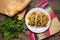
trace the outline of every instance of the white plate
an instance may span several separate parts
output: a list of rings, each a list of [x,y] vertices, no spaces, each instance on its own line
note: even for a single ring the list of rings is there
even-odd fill
[[[27,14],[25,18],[25,21],[28,29],[35,33],[41,33],[46,31],[50,26],[51,21],[49,13],[45,10],[41,8],[34,8],[30,10]],[[46,27],[38,27],[40,28],[33,27],[29,25],[28,26],[27,18],[31,12],[40,12],[44,13],[49,16],[49,20]]]

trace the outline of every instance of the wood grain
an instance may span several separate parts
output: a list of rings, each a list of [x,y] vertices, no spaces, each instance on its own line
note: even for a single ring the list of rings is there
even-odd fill
[[[60,22],[60,0],[48,0],[50,5],[54,11],[55,11],[57,16]],[[27,11],[27,12],[32,8],[34,8],[38,6],[42,1],[45,1],[43,0],[32,0],[32,1],[29,5]],[[60,32],[48,38],[44,39],[45,40],[60,40]],[[30,40],[28,31],[27,31],[22,38],[23,39],[16,39],[16,38],[13,40]],[[5,15],[0,14],[0,25],[5,18]],[[2,35],[0,35],[0,40],[3,40]],[[28,33],[28,34],[27,35],[27,33]]]

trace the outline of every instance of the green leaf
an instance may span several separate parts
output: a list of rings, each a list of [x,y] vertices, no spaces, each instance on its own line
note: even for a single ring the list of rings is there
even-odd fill
[[[23,28],[24,19],[21,20],[17,20],[17,16],[16,16],[12,18],[8,17],[7,16],[3,23],[0,27],[0,31],[4,37],[4,40],[12,40],[12,38],[17,37],[22,37],[23,34],[26,30],[24,26]]]

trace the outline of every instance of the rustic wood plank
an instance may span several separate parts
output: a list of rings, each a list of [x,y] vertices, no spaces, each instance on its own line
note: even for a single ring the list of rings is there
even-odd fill
[[[50,5],[52,8],[52,9],[56,10],[60,10],[60,0],[48,0]]]
[[[55,10],[57,16],[60,22],[60,0],[48,0],[50,5],[51,6],[53,10]],[[40,3],[44,1],[45,0],[31,0],[33,1],[29,4],[28,8],[27,12],[28,11],[32,8],[33,8],[37,7]],[[45,40],[60,40],[60,32],[48,38],[44,39]],[[30,40],[29,35],[30,34],[26,34],[29,32],[26,32],[23,38],[24,39],[13,39],[16,40]],[[1,14],[0,15],[0,25],[5,18],[5,16]],[[3,40],[2,35],[0,35],[0,40]]]

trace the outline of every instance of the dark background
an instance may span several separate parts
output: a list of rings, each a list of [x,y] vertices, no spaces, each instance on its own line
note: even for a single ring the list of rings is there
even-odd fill
[[[51,7],[56,13],[57,16],[60,22],[60,0],[48,0]],[[28,11],[32,8],[37,7],[40,3],[44,1],[45,0],[31,0],[33,1],[29,4],[27,9]],[[58,32],[58,33],[48,38],[42,40],[60,40],[60,32]],[[22,39],[18,39],[16,38],[13,40],[30,40],[28,31],[26,31],[25,35],[24,33]],[[0,25],[2,23],[5,18],[5,16],[1,14],[0,15]],[[0,40],[3,40],[3,38],[1,34],[0,35]]]

